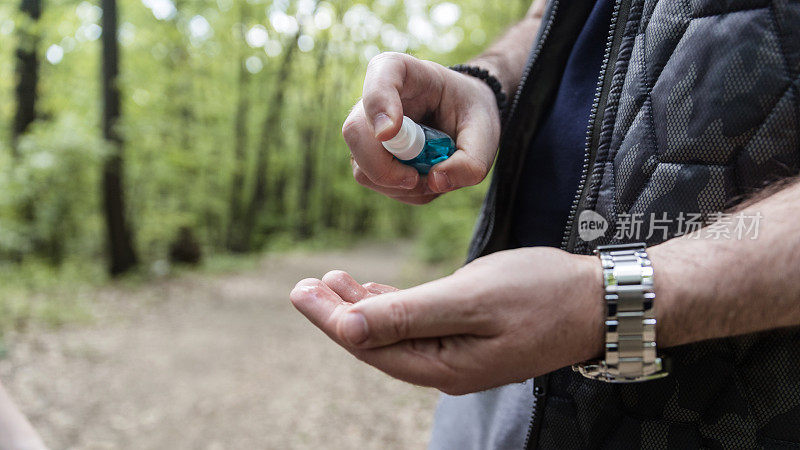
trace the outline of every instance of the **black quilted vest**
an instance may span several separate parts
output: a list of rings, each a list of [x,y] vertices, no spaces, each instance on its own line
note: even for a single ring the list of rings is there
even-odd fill
[[[617,0],[592,114],[588,123],[585,168],[569,223],[565,223],[564,250],[587,254],[598,244],[621,242],[608,236],[587,244],[578,238],[574,218],[585,208],[597,211],[610,221],[612,230],[622,214],[657,214],[700,213],[705,217],[735,204],[738,199],[777,179],[799,173],[800,150],[800,2],[784,0]],[[613,385],[585,379],[566,368],[536,379],[531,401],[537,402],[530,429],[528,448],[800,448],[800,327],[663,349],[673,362],[669,378],[639,384]],[[511,209],[525,152],[553,97],[571,47],[593,4],[591,0],[550,0],[504,130],[492,181],[474,233],[469,259],[515,246],[510,237]],[[653,246],[664,238],[657,232],[647,242]]]

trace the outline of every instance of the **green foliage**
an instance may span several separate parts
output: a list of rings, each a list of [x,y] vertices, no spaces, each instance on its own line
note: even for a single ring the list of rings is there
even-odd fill
[[[75,115],[65,114],[53,121],[38,121],[20,141],[17,149],[18,155],[14,160],[7,152],[0,154],[0,190],[6,194],[0,199],[0,212],[3,218],[3,226],[0,230],[0,244],[6,254],[42,254],[58,264],[68,255],[92,256],[99,253],[98,238],[103,232],[99,221],[98,208],[100,164],[105,148],[103,141]]]
[[[382,239],[418,236],[423,259],[456,265],[463,257],[484,188],[451,193],[425,207],[415,208],[400,204],[361,187],[352,180],[348,150],[340,134],[341,124],[360,95],[367,60],[380,51],[403,51],[447,65],[465,61],[485,47],[506,26],[525,14],[529,0],[497,2],[466,0],[451,3],[435,0],[325,0],[118,0],[121,78],[123,111],[119,129],[123,138],[125,196],[136,247],[146,268],[163,259],[179,228],[190,226],[210,256],[225,254],[232,227],[243,219],[234,215],[233,202],[245,209],[253,202],[258,177],[266,180],[265,199],[258,206],[248,251],[347,244],[361,238]],[[0,3],[0,37],[7,45],[0,46],[0,211],[0,258],[10,263],[3,270],[9,273],[19,269],[20,277],[63,276],[48,272],[47,265],[102,265],[106,234],[101,205],[101,169],[108,150],[99,130],[101,113],[100,14],[97,2],[77,0],[46,1],[38,25],[18,13],[16,1]],[[9,130],[15,114],[15,47],[37,42],[40,68],[36,122],[12,150]],[[46,306],[26,314],[24,302],[7,297],[0,306],[19,315],[48,315]],[[264,171],[256,172],[259,154],[266,162]],[[242,173],[241,188],[235,188],[235,174]],[[68,276],[82,276],[80,271],[67,271]]]
[[[419,225],[419,238],[417,244],[417,253],[424,262],[435,264],[440,264],[448,268],[455,268],[462,264],[467,254],[467,249],[474,225],[477,212],[480,206],[484,191],[484,187],[473,187],[448,194],[421,208],[418,221]]]
[[[67,260],[56,268],[48,261],[29,259],[22,264],[12,264],[7,263],[0,265],[0,282],[4,288],[0,292],[0,337],[11,331],[23,331],[32,322],[54,327],[67,322],[88,321],[92,318],[88,298],[92,286],[100,282],[104,276],[104,268],[90,260]]]

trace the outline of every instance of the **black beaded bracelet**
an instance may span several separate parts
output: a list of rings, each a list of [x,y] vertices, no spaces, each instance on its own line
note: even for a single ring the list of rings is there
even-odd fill
[[[507,96],[505,92],[503,92],[502,86],[498,79],[487,71],[476,66],[459,64],[450,67],[451,70],[469,75],[485,82],[492,90],[495,96],[495,97],[502,121],[505,117],[507,106]]]

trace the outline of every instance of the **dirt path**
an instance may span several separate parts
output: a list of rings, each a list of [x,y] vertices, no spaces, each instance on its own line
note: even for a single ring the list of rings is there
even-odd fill
[[[94,293],[98,319],[93,323],[50,332],[31,332],[14,340],[8,358],[0,361],[0,378],[52,449],[278,449],[299,448],[354,449],[425,448],[437,394],[433,390],[414,387],[392,379],[352,358],[301,317],[288,303],[288,292],[296,281],[307,276],[320,276],[332,267],[349,270],[357,279],[399,283],[409,254],[394,247],[363,247],[348,251],[266,258],[257,270],[232,275],[188,275],[138,288],[110,287]]]

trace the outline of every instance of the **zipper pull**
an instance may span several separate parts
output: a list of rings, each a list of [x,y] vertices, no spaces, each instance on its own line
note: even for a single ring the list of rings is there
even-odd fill
[[[547,380],[540,377],[538,377],[533,379],[533,394],[537,399],[546,396],[547,392],[546,385]]]

